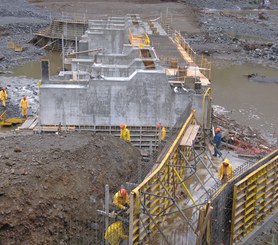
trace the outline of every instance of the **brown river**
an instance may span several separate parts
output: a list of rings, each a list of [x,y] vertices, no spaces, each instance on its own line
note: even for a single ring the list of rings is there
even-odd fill
[[[248,64],[232,65],[228,64],[220,67],[213,67],[212,79],[213,103],[222,107],[217,107],[217,109],[225,111],[227,115],[244,125],[256,128],[277,139],[278,133],[278,69],[266,67],[262,65]],[[269,77],[276,82],[263,82],[253,81],[247,78],[246,74],[250,74],[255,73],[261,76]]]

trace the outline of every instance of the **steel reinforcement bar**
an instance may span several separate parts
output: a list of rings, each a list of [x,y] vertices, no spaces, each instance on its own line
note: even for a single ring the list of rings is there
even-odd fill
[[[177,185],[180,181],[179,177],[184,175],[184,168],[173,168],[172,166],[179,161],[179,145],[187,130],[190,125],[196,125],[197,123],[195,115],[195,111],[192,111],[173,142],[169,149],[165,154],[159,165],[156,163],[156,168],[152,170],[151,174],[148,175],[143,182],[136,187],[130,194],[130,211],[129,234],[129,244],[142,244],[159,230],[161,222],[165,219],[165,215],[169,212],[171,207],[175,205],[175,193]],[[188,146],[186,155],[190,157],[191,148]]]

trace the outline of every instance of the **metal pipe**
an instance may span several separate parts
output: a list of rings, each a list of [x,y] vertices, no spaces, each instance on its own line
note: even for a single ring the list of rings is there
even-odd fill
[[[164,239],[168,245],[171,245],[164,234],[159,226],[154,220],[151,214],[147,212],[147,210],[144,204],[140,201],[140,203],[145,211],[146,211],[146,213],[149,217],[153,223],[158,229]]]
[[[182,216],[184,219],[188,224],[193,231],[194,231],[194,228],[189,221],[189,220],[186,216],[182,211],[176,201],[175,198],[173,198],[165,186],[160,179],[158,179],[161,184],[163,188],[171,198],[171,199],[182,215]]]

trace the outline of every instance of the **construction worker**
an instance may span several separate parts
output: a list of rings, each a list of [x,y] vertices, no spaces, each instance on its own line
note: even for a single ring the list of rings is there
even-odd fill
[[[222,155],[222,154],[219,148],[220,148],[221,144],[222,137],[221,130],[218,126],[215,130],[215,135],[212,142],[214,146],[214,152],[213,156],[216,157],[217,157],[218,154],[220,158]]]
[[[164,127],[162,127],[161,134],[161,140],[164,141],[166,137],[166,128]]]
[[[119,245],[122,241],[124,239],[128,239],[128,236],[124,234],[124,230],[123,223],[122,221],[116,221],[109,226],[105,232],[105,240],[107,240],[108,241],[110,245]]]
[[[120,130],[121,128],[120,134],[120,138],[130,142],[130,133],[129,129],[128,129],[126,124],[120,124]]]
[[[161,123],[157,123],[156,125],[156,129],[158,129],[159,133],[158,132],[159,140],[160,141],[164,141],[166,137],[166,128],[164,127],[162,127]]]
[[[27,111],[29,104],[29,103],[26,96],[25,96],[21,99],[20,104],[20,106],[22,110],[22,116],[26,118],[27,118]]]
[[[233,169],[228,158],[225,158],[221,164],[219,169],[218,174],[220,178],[222,184],[225,184],[228,180],[232,178],[233,174]]]
[[[118,208],[121,210],[127,210],[129,206],[129,199],[127,190],[123,188],[121,188],[114,196],[113,200],[113,204]]]
[[[6,108],[6,101],[8,97],[7,91],[6,91],[5,87],[2,87],[1,91],[0,92],[0,98],[2,102],[2,104],[4,108],[5,110]]]

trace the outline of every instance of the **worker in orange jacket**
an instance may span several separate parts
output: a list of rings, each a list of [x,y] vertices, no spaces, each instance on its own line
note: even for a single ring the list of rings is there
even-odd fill
[[[3,107],[6,109],[6,101],[8,97],[7,91],[6,91],[5,87],[2,87],[1,91],[0,92],[0,99],[2,102]]]
[[[29,103],[26,96],[25,96],[21,99],[20,104],[20,106],[22,110],[22,116],[26,118],[27,118],[27,111],[29,104]]]
[[[129,203],[129,198],[127,190],[123,188],[121,188],[114,196],[113,200],[113,204],[118,208],[121,210],[127,210],[129,206],[130,202]]]
[[[224,184],[230,179],[233,177],[233,168],[228,158],[225,158],[221,164],[219,169],[218,174],[220,178],[222,184]]]
[[[121,128],[120,134],[120,138],[130,142],[130,133],[129,129],[128,129],[126,124],[120,124],[120,130]]]

